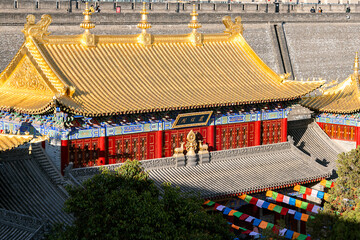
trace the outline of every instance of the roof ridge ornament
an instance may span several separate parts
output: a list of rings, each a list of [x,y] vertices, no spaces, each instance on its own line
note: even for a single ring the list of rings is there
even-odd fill
[[[359,63],[358,52],[355,53],[355,58],[353,68],[355,77],[356,76],[358,76],[359,72]]]
[[[143,2],[143,7],[141,13],[140,11],[141,16],[141,20],[139,24],[138,22],[137,28],[142,29],[142,31],[138,38],[138,42],[142,44],[147,47],[150,47],[152,43],[152,38],[151,34],[146,32],[146,28],[147,29],[151,28],[151,24],[146,20],[148,20],[148,16],[147,15],[149,14],[146,9],[146,2]]]
[[[188,27],[192,29],[192,33],[190,35],[190,41],[196,46],[202,46],[202,34],[196,31],[199,27],[200,29],[202,25],[198,22],[198,14],[196,10],[196,6],[197,5],[193,4],[193,10],[190,14],[192,18],[191,19],[190,24],[189,22]]]
[[[95,28],[95,24],[91,21],[91,17],[92,13],[88,7],[88,2],[86,2],[86,6],[84,12],[83,11],[84,18],[83,22],[80,25],[81,28],[85,29],[85,30],[82,36],[82,44],[87,47],[95,47],[95,35],[90,33],[90,29]]]
[[[229,33],[231,35],[243,34],[244,29],[243,25],[241,21],[241,17],[240,16],[236,17],[234,22],[232,21],[230,16],[226,16],[222,18],[222,21],[226,28],[224,32],[227,33]]]
[[[29,37],[33,37],[41,42],[43,42],[47,39],[44,38],[50,34],[50,32],[48,32],[48,27],[52,21],[52,17],[49,15],[45,14],[41,16],[41,20],[39,21],[35,24],[35,19],[36,19],[34,15],[30,14],[31,15],[27,15],[26,20],[27,21],[24,25],[24,27],[22,31],[24,33],[25,39]]]

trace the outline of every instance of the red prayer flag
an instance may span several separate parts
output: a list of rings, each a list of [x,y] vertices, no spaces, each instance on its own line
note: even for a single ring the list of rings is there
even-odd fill
[[[279,233],[279,227],[275,225],[274,226],[272,229],[273,232],[278,235]]]
[[[278,202],[283,202],[284,195],[282,194],[278,194],[276,200]]]
[[[331,188],[335,187],[334,186],[334,182],[333,181],[330,187]]]
[[[245,230],[247,231],[242,232],[242,234],[250,234],[252,232],[249,230]]]
[[[306,188],[305,194],[307,195],[311,195],[312,189],[310,188]]]
[[[284,207],[283,207],[280,213],[282,215],[286,215],[287,214],[289,209]]]
[[[255,205],[256,205],[256,204],[258,200],[257,198],[253,197],[250,201],[249,203]]]
[[[311,212],[314,206],[313,204],[309,203],[306,209],[306,211],[307,211]]]
[[[220,204],[216,203],[214,205],[214,209],[215,211]]]
[[[307,199],[307,195],[305,193],[304,195],[303,193],[302,198],[306,200]]]
[[[250,216],[246,214],[242,214],[239,218],[239,220],[244,220],[248,218]]]
[[[311,240],[311,237],[309,236],[305,239],[307,240]]]

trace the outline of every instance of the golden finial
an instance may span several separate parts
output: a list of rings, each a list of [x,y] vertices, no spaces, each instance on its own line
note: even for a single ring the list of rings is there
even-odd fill
[[[80,25],[81,28],[85,29],[85,32],[83,33],[82,40],[82,44],[86,47],[95,47],[95,35],[90,33],[90,29],[94,28],[95,26],[95,25],[91,20],[92,11],[88,8],[88,2],[86,2],[86,5],[84,13],[83,11],[84,18],[83,22]]]
[[[136,26],[141,29],[142,29],[142,33],[146,33],[146,29],[147,29],[151,28],[151,24],[149,23],[148,23],[147,19],[147,15],[149,14],[146,10],[146,4],[147,3],[143,2],[143,7],[141,13],[140,11],[141,16],[141,20],[139,24]]]
[[[356,52],[355,57],[353,71],[354,69],[354,75],[358,75],[359,71],[359,63],[358,52]]]
[[[150,47],[151,45],[152,39],[151,34],[147,33],[146,30],[147,29],[151,28],[151,24],[147,22],[147,15],[149,14],[146,10],[146,4],[147,3],[143,2],[143,7],[141,13],[140,11],[141,16],[142,14],[140,23],[136,26],[141,29],[142,29],[142,31],[138,38],[138,42],[142,44],[147,47]]]
[[[196,10],[196,6],[197,5],[193,4],[193,10],[190,14],[192,18],[189,24],[188,25],[189,28],[193,29],[193,32],[196,32],[198,28],[201,28],[201,24],[198,21],[198,14]]]
[[[80,25],[81,28],[85,29],[85,33],[89,33],[90,32],[89,30],[95,27],[95,24],[91,21],[91,17],[92,13],[88,7],[88,2],[86,2],[86,5],[84,13],[83,11],[84,18],[83,22]]]

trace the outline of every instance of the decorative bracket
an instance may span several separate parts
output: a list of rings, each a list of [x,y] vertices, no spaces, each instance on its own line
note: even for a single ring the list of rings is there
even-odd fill
[[[242,36],[244,29],[243,25],[241,22],[241,16],[235,17],[235,22],[232,21],[230,16],[226,16],[224,17],[223,17],[222,21],[226,28],[224,32],[227,33],[229,33],[230,35],[234,35],[241,34]]]
[[[46,37],[51,33],[49,32],[48,31],[48,27],[52,21],[52,17],[51,16],[46,14],[41,16],[41,20],[39,21],[35,24],[35,16],[31,14],[26,17],[26,22],[22,31],[24,34],[25,38],[32,37],[38,40],[43,43],[45,40],[46,42]]]

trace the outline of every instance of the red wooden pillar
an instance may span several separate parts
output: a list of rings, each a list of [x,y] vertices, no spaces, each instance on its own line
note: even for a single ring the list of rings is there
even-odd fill
[[[105,136],[101,136],[99,139],[99,157],[97,163],[97,165],[105,165],[106,157],[106,138]]]
[[[209,151],[211,151],[215,150],[215,125],[209,125],[207,128],[207,135],[206,133],[208,147]]]
[[[360,127],[356,127],[356,146],[357,148],[360,144]]]
[[[255,125],[254,134],[255,132],[254,136],[255,134],[254,146],[257,146],[261,144],[261,121],[255,121]]]
[[[45,142],[46,141],[42,141],[41,144],[42,148],[45,149],[45,145],[46,147]]]
[[[286,142],[287,140],[287,118],[283,118],[282,120],[281,118],[281,142]]]
[[[64,170],[65,168],[69,163],[69,142],[66,138],[66,140],[61,140],[61,173],[64,174]]]
[[[160,130],[156,132],[155,150],[155,158],[162,158],[163,156],[163,132],[164,131]]]

